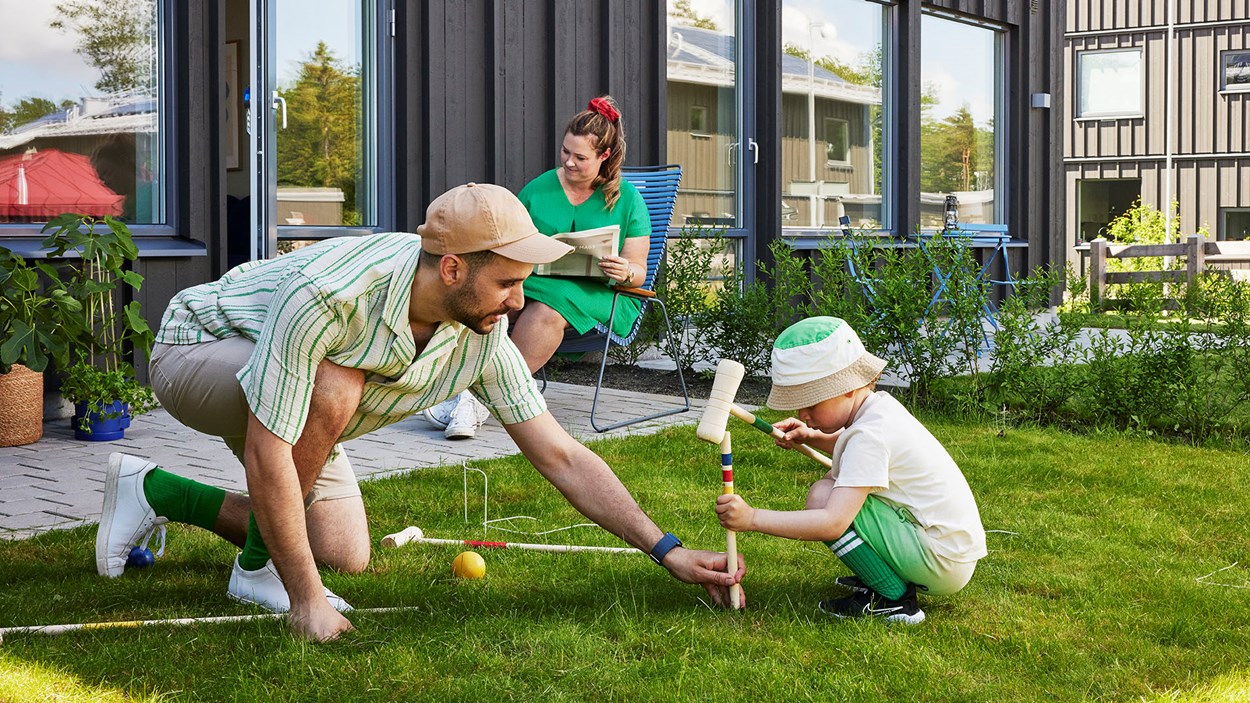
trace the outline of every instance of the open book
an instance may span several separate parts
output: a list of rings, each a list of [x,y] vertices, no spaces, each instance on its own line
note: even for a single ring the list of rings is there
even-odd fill
[[[619,225],[609,225],[602,227],[581,231],[555,234],[552,238],[574,247],[573,251],[551,263],[538,265],[535,270],[536,275],[549,276],[577,276],[607,278],[598,265],[600,260],[606,256],[614,256],[618,255]]]

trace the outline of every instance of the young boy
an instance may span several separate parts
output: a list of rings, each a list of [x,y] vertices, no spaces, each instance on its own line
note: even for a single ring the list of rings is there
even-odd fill
[[[753,508],[737,495],[721,495],[715,509],[723,526],[736,531],[753,531],[799,540],[822,541],[856,574],[834,580],[853,592],[847,597],[818,602],[819,611],[841,618],[874,616],[890,622],[921,623],[925,617],[917,602],[917,591],[936,596],[954,594],[970,581],[977,560],[986,555],[985,535],[971,490],[955,462],[937,440],[894,397],[873,388],[887,362],[867,352],[853,329],[840,318],[812,317],[790,326],[776,339],[772,353],[772,387],[767,404],[777,410],[797,410],[798,417],[775,423],[786,435],[776,443],[786,449],[800,442],[832,454],[833,468],[810,488],[804,510],[782,512]]]

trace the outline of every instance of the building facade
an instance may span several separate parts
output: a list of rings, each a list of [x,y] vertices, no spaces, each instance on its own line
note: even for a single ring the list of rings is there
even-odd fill
[[[1070,204],[1064,226],[1068,246],[1101,236],[1108,222],[1138,201],[1166,212],[1168,203],[1175,203],[1182,235],[1204,230],[1218,240],[1250,240],[1250,0],[1142,0],[1069,0],[1064,37],[1066,91],[1064,164],[1066,200]]]
[[[682,163],[686,176],[673,230],[697,221],[725,227],[749,270],[777,238],[799,243],[826,235],[844,210],[857,228],[898,236],[940,225],[940,202],[955,193],[964,221],[1002,224],[1022,244],[1019,267],[1062,260],[1063,175],[1056,166],[1061,152],[1063,3],[1007,0],[426,0],[414,3],[391,0],[84,0],[78,3],[37,3],[0,25],[0,42],[11,49],[0,60],[0,245],[38,256],[39,228],[53,210],[122,216],[136,233],[142,256],[134,267],[148,279],[139,298],[154,324],[175,291],[216,277],[241,261],[270,256],[299,241],[418,227],[428,202],[448,188],[467,181],[495,182],[515,190],[555,163],[563,125],[592,96],[610,92],[622,106],[628,130],[627,164]],[[57,183],[46,164],[72,164],[84,174]]]

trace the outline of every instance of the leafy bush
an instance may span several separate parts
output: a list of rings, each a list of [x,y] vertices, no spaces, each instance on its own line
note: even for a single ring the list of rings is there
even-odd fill
[[[714,295],[707,277],[716,258],[725,248],[725,239],[721,231],[697,226],[685,226],[679,236],[668,241],[665,258],[657,270],[653,289],[666,307],[674,335],[671,341],[677,365],[687,371],[711,354],[700,338],[697,324],[710,309]],[[670,351],[670,340],[661,339],[663,325],[659,307],[651,306],[641,323],[638,335],[632,345],[611,347],[610,357],[618,363],[634,365],[649,347],[656,346],[667,355]]]

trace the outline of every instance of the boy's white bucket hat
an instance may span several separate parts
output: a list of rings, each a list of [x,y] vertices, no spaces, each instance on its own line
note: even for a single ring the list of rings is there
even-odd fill
[[[888,363],[868,352],[851,326],[839,318],[822,316],[808,318],[790,326],[779,335],[774,344],[771,359],[772,388],[766,404],[776,410],[795,410],[808,407],[868,385],[874,382]]]

